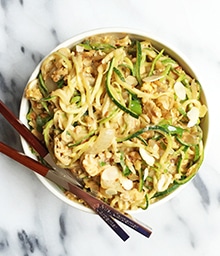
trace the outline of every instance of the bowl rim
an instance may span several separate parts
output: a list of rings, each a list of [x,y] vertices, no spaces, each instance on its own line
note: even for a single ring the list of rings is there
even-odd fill
[[[197,73],[195,70],[195,68],[187,57],[178,49],[165,40],[149,32],[137,29],[125,27],[108,27],[106,28],[99,28],[86,31],[79,33],[68,39],[64,41],[59,44],[47,54],[43,58],[34,69],[27,82],[24,89],[25,91],[27,84],[37,76],[42,63],[51,53],[56,51],[61,48],[66,47],[71,48],[82,40],[91,36],[105,34],[120,34],[129,35],[134,38],[150,40],[152,44],[155,48],[160,49],[164,48],[166,53],[173,58],[177,60],[187,73],[194,77],[198,79]],[[38,178],[45,187],[54,195],[65,203],[79,210],[90,213],[94,213],[91,209],[87,207],[82,204],[69,199],[60,189],[60,188],[44,177],[36,173],[35,173]],[[19,119],[24,125],[28,127],[28,123],[26,117],[27,112],[29,105],[28,100],[24,96],[24,91],[22,97],[20,104]],[[186,186],[191,182],[187,182],[186,184],[182,185],[173,192],[165,197],[149,205],[148,210],[158,206],[170,200],[176,196]],[[25,140],[21,136],[21,142],[24,153],[30,157],[36,159],[36,157],[32,154],[29,146]],[[204,139],[204,151],[207,147],[207,145],[209,126],[209,114],[208,112],[204,120],[207,129],[206,133],[206,137]],[[203,101],[207,106],[207,100],[205,95],[203,86],[201,84],[203,95]],[[135,210],[126,211],[133,214],[141,211],[145,211],[147,210],[139,209]],[[203,166],[204,159],[202,164]]]

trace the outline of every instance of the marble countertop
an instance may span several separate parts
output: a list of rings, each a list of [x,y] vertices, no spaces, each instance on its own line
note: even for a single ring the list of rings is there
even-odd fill
[[[210,121],[210,133],[204,163],[195,179],[176,197],[165,204],[145,212],[138,213],[135,217],[153,228],[153,234],[149,240],[128,228],[130,239],[125,242],[121,241],[98,216],[82,212],[65,204],[48,191],[37,178],[34,174],[0,153],[0,255],[9,256],[57,256],[74,255],[78,256],[89,255],[143,255],[166,256],[183,255],[200,256],[219,255],[220,247],[220,182],[219,151],[220,137],[218,132],[220,117],[213,114],[219,114],[220,106],[219,96],[220,90],[219,78],[220,68],[220,19],[219,12],[220,4],[218,0],[176,0],[163,1],[131,0],[94,1],[90,0],[56,0],[52,1],[44,0],[33,1],[21,0],[0,0],[0,99],[6,103],[17,116],[20,102],[25,85],[34,68],[41,59],[59,43],[79,33],[92,29],[103,27],[130,27],[150,32],[169,42],[185,54],[196,69],[206,93],[209,105]],[[0,140],[21,151],[21,143],[18,135],[2,117],[0,117]]]

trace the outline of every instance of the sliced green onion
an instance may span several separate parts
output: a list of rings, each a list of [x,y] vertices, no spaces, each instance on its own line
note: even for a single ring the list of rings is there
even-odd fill
[[[64,79],[62,77],[60,80],[56,82],[58,88],[62,88],[64,85]]]
[[[136,44],[137,51],[136,53],[136,57],[135,72],[137,80],[140,86],[142,83],[141,75],[140,71],[141,67],[142,53],[141,45],[139,41],[137,39]]]
[[[148,208],[149,204],[149,201],[147,193],[145,196],[145,205],[144,206],[140,205],[140,209],[141,207],[144,211],[145,210]]]
[[[42,132],[43,130],[44,125],[51,119],[51,116],[49,115],[44,116],[40,115],[37,115],[36,120],[36,127],[39,132]]]
[[[42,76],[42,73],[40,72],[38,77],[39,79],[39,86],[40,84],[39,88],[44,97],[48,94],[48,90],[46,86],[45,82]]]
[[[78,104],[80,102],[81,98],[81,96],[79,95],[75,95],[77,96],[72,97],[70,101],[71,104],[75,104],[73,103]]]
[[[129,109],[133,112],[137,114],[137,115],[141,115],[142,113],[142,107],[140,99],[136,96],[138,95],[132,94],[130,93]]]
[[[104,52],[108,52],[113,49],[116,49],[116,47],[110,44],[104,43],[92,43],[88,40],[86,41],[83,43],[82,43],[78,45],[82,47],[86,50],[96,50],[96,51],[100,50]]]
[[[120,164],[122,168],[122,174],[125,176],[129,176],[127,175],[131,174],[131,172],[127,165],[125,164],[124,157],[125,159],[124,154],[125,153],[121,152],[120,159]]]

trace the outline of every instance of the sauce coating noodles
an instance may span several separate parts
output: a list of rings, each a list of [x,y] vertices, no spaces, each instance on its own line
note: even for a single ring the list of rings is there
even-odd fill
[[[28,121],[34,135],[38,137],[46,146],[58,165],[69,169],[84,181],[85,189],[90,191],[113,207],[122,211],[140,208],[146,209],[148,205],[165,196],[192,178],[196,173],[203,160],[203,132],[201,128],[201,120],[206,114],[207,108],[201,101],[201,87],[198,81],[188,75],[176,61],[166,54],[164,49],[159,51],[152,46],[151,42],[135,40],[126,35],[122,38],[113,35],[91,37],[71,49],[63,48],[51,53],[42,63],[38,77],[29,83],[26,89],[26,96],[30,102],[30,110],[27,116]],[[73,198],[70,193],[66,192],[67,196]]]

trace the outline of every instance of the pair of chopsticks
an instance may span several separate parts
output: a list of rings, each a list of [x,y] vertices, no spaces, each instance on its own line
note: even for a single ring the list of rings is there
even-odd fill
[[[66,170],[58,167],[55,163],[48,151],[41,143],[31,132],[26,126],[19,121],[16,117],[7,107],[0,99],[0,112],[4,117],[18,132],[28,143],[32,147],[36,150],[41,157],[48,163],[49,167],[45,166],[37,161],[21,153],[10,147],[2,142],[0,142],[0,152],[4,154],[27,167],[37,173],[47,178],[52,181],[56,184],[68,190],[74,194],[79,198],[83,199],[94,212],[95,212],[108,224],[123,241],[125,241],[130,237],[118,224],[114,219],[116,219],[120,221],[141,234],[149,238],[152,232],[150,228],[145,226],[130,218],[118,211],[92,195],[81,188],[81,183],[73,177],[68,174]]]

